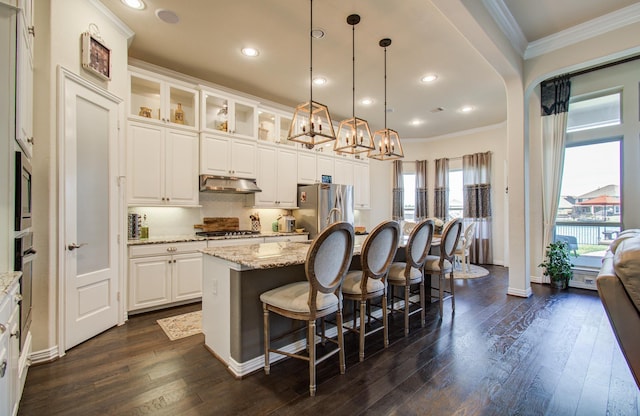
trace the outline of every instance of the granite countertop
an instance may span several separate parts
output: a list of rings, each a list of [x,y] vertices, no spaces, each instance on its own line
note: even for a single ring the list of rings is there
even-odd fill
[[[308,235],[308,232],[300,233],[270,232],[272,233],[265,233],[231,236],[212,236],[214,237],[199,236],[194,234],[186,235],[160,236],[146,239],[128,240],[127,243],[129,246],[134,245],[159,244],[169,243],[188,242],[214,240],[239,239],[272,237],[283,236]]]
[[[300,264],[304,264],[310,244],[299,242],[277,242],[275,243],[266,243],[237,246],[211,247],[200,250],[205,254],[229,261],[251,269],[268,269]]]
[[[13,271],[15,272],[0,273],[0,303],[8,292],[9,289],[12,285],[15,282],[22,276],[22,272],[18,271]]]
[[[213,256],[239,265],[251,269],[268,269],[300,264],[304,264],[311,241],[306,242],[286,242],[266,243],[237,246],[209,247],[199,251],[207,255]],[[359,255],[361,251],[361,245],[355,245],[353,255]]]

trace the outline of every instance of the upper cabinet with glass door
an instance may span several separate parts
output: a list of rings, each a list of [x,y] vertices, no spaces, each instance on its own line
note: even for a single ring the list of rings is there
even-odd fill
[[[199,103],[197,90],[175,80],[136,70],[129,73],[130,83],[130,101],[129,118],[144,122],[157,123],[177,128],[185,128],[191,130],[197,130],[199,126]]]
[[[257,101],[253,101],[245,98],[238,97],[228,93],[214,90],[204,86],[200,86],[201,92],[202,124],[201,131],[215,132],[239,137],[256,139],[258,135],[257,124]]]
[[[260,107],[258,110],[258,140],[265,141],[272,143],[282,144],[295,147],[296,143],[288,140],[287,139],[292,120],[292,114],[264,107]]]

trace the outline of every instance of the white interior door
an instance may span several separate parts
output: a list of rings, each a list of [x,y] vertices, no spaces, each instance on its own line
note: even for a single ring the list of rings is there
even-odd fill
[[[118,260],[118,203],[119,193],[117,179],[118,119],[118,99],[63,70],[63,131],[60,167],[63,181],[61,185],[62,215],[64,226],[60,226],[63,234],[61,239],[64,265],[64,281],[61,288],[61,310],[64,314],[63,329],[64,351],[117,324],[119,307]]]

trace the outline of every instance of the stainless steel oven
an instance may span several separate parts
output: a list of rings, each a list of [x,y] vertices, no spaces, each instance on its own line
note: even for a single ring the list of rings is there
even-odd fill
[[[15,199],[15,231],[22,231],[31,227],[32,209],[32,169],[28,159],[22,152],[16,152]]]
[[[33,247],[33,232],[26,232],[15,238],[15,265],[14,270],[23,272],[20,281],[20,351],[24,348],[25,340],[31,324],[32,294],[33,270],[33,263],[36,257],[36,252]]]

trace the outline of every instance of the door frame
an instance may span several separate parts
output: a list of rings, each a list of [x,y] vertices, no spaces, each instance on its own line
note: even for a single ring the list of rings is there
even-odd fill
[[[66,193],[64,164],[65,150],[65,93],[66,87],[69,82],[75,83],[113,102],[117,105],[118,120],[116,154],[110,156],[117,157],[117,182],[118,186],[117,217],[117,263],[114,267],[117,271],[117,325],[123,324],[126,319],[126,297],[123,291],[125,287],[126,269],[124,265],[126,257],[126,241],[123,237],[126,225],[124,220],[126,208],[125,203],[125,176],[123,172],[125,164],[123,160],[125,155],[123,131],[121,126],[124,113],[124,101],[119,97],[63,67],[58,65],[57,72],[57,180],[58,216],[57,227],[56,250],[51,252],[57,254],[58,270],[57,282],[58,286],[57,303],[53,298],[54,291],[50,291],[50,316],[57,314],[57,334],[58,356],[63,357],[66,352],[66,272],[66,221],[65,217]]]

